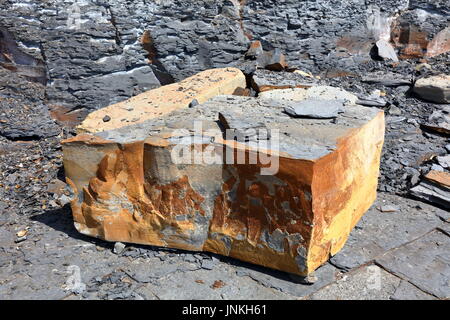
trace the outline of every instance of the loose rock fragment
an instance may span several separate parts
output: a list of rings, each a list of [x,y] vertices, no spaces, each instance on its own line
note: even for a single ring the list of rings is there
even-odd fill
[[[116,242],[114,246],[114,249],[113,250],[115,254],[119,255],[123,253],[126,247],[126,245],[120,242]]]
[[[245,57],[249,59],[256,59],[261,56],[264,52],[262,45],[260,41],[253,41],[250,46],[249,50],[246,52]]]
[[[377,52],[378,56],[379,56],[383,59],[392,60],[395,62],[399,61],[396,53],[394,49],[390,43],[385,40],[381,39],[376,42]]]
[[[259,96],[260,99],[269,99],[279,101],[300,101],[309,99],[316,100],[337,100],[341,101],[345,104],[352,105],[356,104],[358,99],[355,95],[340,88],[333,87],[329,86],[314,86],[308,89],[299,88],[287,89],[282,89],[272,90],[260,93]]]
[[[262,92],[275,89],[298,88],[308,88],[314,86],[317,82],[317,80],[309,77],[304,76],[298,73],[290,72],[277,72],[265,70],[256,70],[252,78],[252,85],[254,89],[258,92]]]
[[[244,114],[240,113],[227,111],[222,111],[224,112],[219,112],[219,120],[225,129],[228,129],[225,134],[226,134],[226,139],[236,139],[237,141],[246,142],[246,141],[263,139],[266,140],[270,138],[266,126],[261,122],[255,123]]]
[[[379,90],[376,90],[373,92],[368,96],[362,97],[358,97],[358,99],[356,103],[363,105],[369,106],[382,107],[386,106],[387,102],[381,97],[380,92]]]
[[[265,67],[267,70],[276,71],[281,71],[287,68],[287,65],[285,57],[281,50],[278,48],[264,54],[265,63]]]
[[[181,108],[187,108],[192,100],[195,99],[200,103],[204,102],[213,97],[220,94],[232,94],[239,87],[246,87],[246,80],[244,74],[239,70],[235,68],[218,68],[201,72],[178,83],[167,85],[145,92],[127,100],[93,112],[87,117],[77,129],[78,133],[93,133],[101,131],[111,130],[126,126],[132,123],[140,123],[160,116]],[[110,121],[104,122],[103,119],[106,116],[110,117]]]
[[[438,103],[450,103],[450,76],[441,74],[442,75],[433,76],[426,78],[422,78],[416,81],[413,91],[417,94],[422,98],[426,100]]]
[[[311,100],[305,100],[298,102],[293,102],[289,105],[284,108],[285,112],[292,116],[296,117],[319,118],[333,118],[337,117],[338,113],[343,107],[343,103],[338,100]]]
[[[376,72],[363,77],[360,81],[365,82],[371,84],[378,84],[390,87],[405,86],[410,86],[412,85],[412,81],[399,74],[391,73],[380,72]]]
[[[420,124],[425,128],[445,134],[450,135],[450,107],[443,107],[442,110],[435,110],[429,117],[427,122],[424,122]]]
[[[384,205],[380,207],[379,206],[379,210],[382,212],[395,212],[399,210],[399,208],[395,206],[391,205]]]
[[[410,193],[414,196],[428,202],[435,203],[446,208],[450,208],[450,174],[446,172],[434,171],[430,171],[419,184],[410,190]]]

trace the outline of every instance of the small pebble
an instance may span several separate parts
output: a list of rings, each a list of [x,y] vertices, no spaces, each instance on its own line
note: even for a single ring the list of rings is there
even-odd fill
[[[385,205],[380,207],[379,206],[379,211],[384,212],[395,212],[399,210],[399,208],[392,205]]]
[[[126,245],[120,242],[116,242],[114,246],[113,252],[118,255],[120,255],[125,250],[126,246]]]

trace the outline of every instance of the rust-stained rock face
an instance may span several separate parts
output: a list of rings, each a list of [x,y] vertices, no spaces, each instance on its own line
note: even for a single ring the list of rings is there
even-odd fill
[[[200,104],[215,96],[222,94],[231,94],[239,87],[246,88],[246,82],[244,74],[239,70],[235,68],[218,68],[204,71],[199,73],[180,82],[160,87],[143,93],[124,101],[93,112],[77,127],[78,133],[93,133],[101,131],[110,130],[142,122],[149,119],[156,118],[178,109],[188,107],[192,100],[196,99]]]
[[[258,98],[223,95],[191,108],[177,110],[167,115],[130,126],[98,132],[94,135],[80,135],[63,143],[64,159],[67,180],[75,192],[72,207],[76,227],[81,233],[111,241],[131,242],[199,251],[209,251],[265,266],[301,275],[309,274],[342,248],[351,230],[375,199],[380,157],[384,136],[384,116],[382,111],[345,102],[336,119],[293,118],[283,111],[291,101],[272,98]],[[250,132],[252,124],[261,131]]]
[[[430,58],[450,51],[450,28],[448,24],[448,17],[445,15],[441,15],[436,12],[433,13],[415,9],[417,10],[407,11],[403,13],[393,21],[391,32],[391,39],[394,46],[398,49],[399,57],[403,59],[418,58]]]

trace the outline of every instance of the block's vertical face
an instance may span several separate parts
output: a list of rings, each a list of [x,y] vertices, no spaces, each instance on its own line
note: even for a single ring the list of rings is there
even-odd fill
[[[152,209],[143,213],[153,221],[151,228],[160,235],[160,240],[168,246],[190,250],[201,251],[208,236],[209,225],[212,218],[215,195],[219,192],[222,179],[222,166],[218,164],[207,165],[199,163],[175,163],[171,154],[175,151],[173,145],[160,146],[146,143],[144,147],[144,173],[145,201]],[[196,144],[198,145],[186,145],[188,153],[195,148],[205,149],[208,145]]]
[[[254,165],[230,164],[224,166],[222,193],[216,198],[213,218],[210,228],[210,236],[205,246],[206,250],[215,252],[265,266],[297,273],[305,273],[306,250],[311,234],[312,227],[311,194],[310,183],[312,163],[305,161],[281,158],[280,163],[280,169],[276,175],[261,175],[261,165]]]
[[[135,221],[140,210],[138,201],[143,193],[143,173],[142,166],[143,142],[138,142],[122,145],[116,145],[116,148],[103,153],[103,158],[96,165],[97,169],[95,173],[89,180],[88,184],[77,190],[78,194],[82,195],[83,203],[71,202],[74,214],[77,229],[84,234],[113,240],[137,238],[137,240],[141,239],[141,231]],[[90,146],[96,149],[103,149],[102,145]]]
[[[384,141],[384,115],[381,111],[376,117],[360,128],[352,130],[349,134],[339,139],[336,151],[322,158],[314,164],[312,189],[314,220],[314,230],[308,258],[309,267],[312,271],[341,249],[348,237],[349,233],[376,198],[376,194],[382,145]]]

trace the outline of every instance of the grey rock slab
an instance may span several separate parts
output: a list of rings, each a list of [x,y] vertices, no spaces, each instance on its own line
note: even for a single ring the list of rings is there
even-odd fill
[[[206,259],[202,261],[201,266],[203,269],[212,270],[213,270],[216,264],[213,260]]]
[[[422,290],[432,294],[440,298],[450,298],[450,237],[439,231],[434,231],[417,240],[391,251],[376,259],[377,263],[387,270],[410,282]]]
[[[266,268],[258,267],[245,268],[241,267],[237,269],[237,275],[242,276],[247,276],[266,287],[275,289],[285,293],[299,298],[304,297],[335,281],[340,273],[335,267],[327,263],[318,268],[314,273],[318,280],[311,284],[298,283],[301,281],[295,281],[296,277],[291,277],[289,274],[272,270]]]
[[[343,106],[343,102],[338,100],[315,100],[311,99],[295,102],[290,102],[284,109],[285,112],[294,117],[319,118],[319,119],[328,118],[336,118]]]
[[[437,159],[438,163],[444,168],[450,168],[450,155],[445,155],[447,156],[438,156]]]
[[[132,262],[124,271],[132,278],[139,282],[143,283],[147,283],[164,277],[170,274],[175,273],[183,273],[187,271],[196,270],[200,268],[195,264],[187,262],[181,261],[177,263],[171,263],[160,260],[156,258],[149,259],[138,259]]]
[[[420,184],[414,187],[409,192],[414,196],[418,198],[428,202],[435,203],[446,208],[450,209],[450,188],[427,180],[422,180]]]
[[[202,269],[183,273],[172,273],[166,277],[155,282],[145,284],[145,287],[140,289],[138,292],[146,292],[148,298],[153,299],[152,294],[162,300],[186,299],[193,300],[202,300],[211,299],[215,300],[222,299],[235,299],[244,300],[259,299],[263,300],[272,299],[280,300],[291,299],[296,299],[293,296],[262,285],[247,277],[240,277],[236,275],[234,267],[222,263],[221,267],[213,270],[206,270]]]
[[[308,88],[313,86],[319,82],[316,79],[304,76],[298,73],[292,72],[278,72],[266,70],[256,70],[252,78],[252,86],[257,92],[264,91],[270,89],[301,88]]]
[[[373,84],[377,84],[386,86],[390,87],[405,86],[412,86],[412,80],[400,74],[393,73],[379,72],[375,72],[362,77],[361,81],[366,83]]]
[[[374,265],[368,266],[362,267],[347,274],[335,282],[323,288],[312,294],[309,298],[313,300],[388,300],[395,293],[396,289],[402,280],[378,267]]]
[[[393,60],[394,62],[398,62],[399,61],[396,53],[395,50],[390,43],[385,40],[381,39],[376,42],[376,46],[378,50],[378,56],[379,56],[384,59]]]
[[[438,75],[420,79],[416,81],[413,89],[415,93],[425,100],[437,103],[450,103],[450,75],[440,74],[442,75]]]
[[[219,112],[219,120],[222,125],[226,130],[225,137],[228,140],[234,140],[235,137],[239,141],[246,141],[258,139],[266,140],[270,138],[270,134],[266,127],[264,123],[252,121],[252,119],[248,117],[248,115],[244,113],[233,112],[227,111]]]
[[[362,218],[357,225],[352,231],[343,249],[330,259],[331,264],[343,269],[350,269],[366,263],[374,259],[387,251],[419,238],[439,226],[443,223],[438,215],[446,211],[430,205],[410,199],[406,199],[396,195],[391,195],[384,193],[379,193],[378,198],[374,204]],[[385,205],[387,203],[395,204],[399,209],[397,212],[389,212],[383,213],[376,209],[379,206]],[[419,204],[422,209],[418,208]]]
[[[450,107],[443,107],[442,110],[434,110],[430,116],[428,117],[428,121],[425,121],[421,123],[422,126],[428,129],[447,134],[450,134]]]
[[[392,296],[391,297],[392,300],[437,300],[434,296],[427,294],[408,282],[409,281],[402,280]]]

